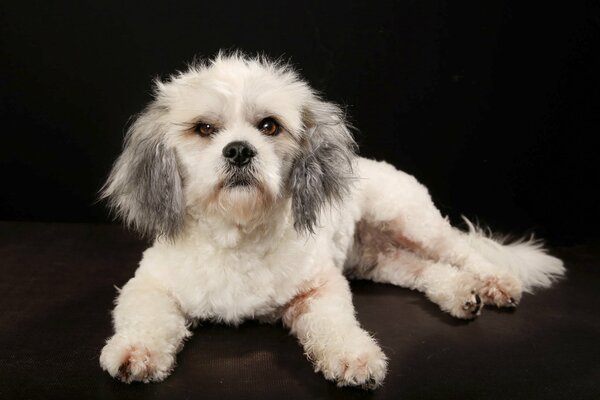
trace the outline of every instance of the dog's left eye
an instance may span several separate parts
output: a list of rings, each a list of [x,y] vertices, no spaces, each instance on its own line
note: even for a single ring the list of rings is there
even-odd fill
[[[260,121],[257,127],[262,133],[269,136],[273,136],[277,135],[280,131],[280,125],[278,124],[276,120],[271,117],[269,117]]]

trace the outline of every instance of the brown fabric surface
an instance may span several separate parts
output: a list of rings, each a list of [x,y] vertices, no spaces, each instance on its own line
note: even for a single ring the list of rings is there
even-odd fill
[[[600,392],[600,322],[598,307],[600,245],[594,244],[554,249],[554,253],[566,260],[569,276],[552,289],[525,296],[515,313],[486,309],[479,319],[470,323],[455,320],[442,312],[419,293],[397,287],[366,282],[353,282],[352,287],[359,320],[379,341],[391,362],[384,387],[374,392],[338,388],[313,371],[296,341],[280,324],[270,325],[248,322],[237,328],[211,324],[199,325],[179,356],[177,369],[165,382],[157,384],[121,384],[99,368],[98,357],[104,341],[111,333],[110,309],[116,293],[114,286],[121,286],[132,276],[142,252],[147,245],[119,227],[110,225],[58,224],[0,222],[0,399],[68,398],[73,399],[296,399],[360,398],[379,399],[566,399],[599,398]]]

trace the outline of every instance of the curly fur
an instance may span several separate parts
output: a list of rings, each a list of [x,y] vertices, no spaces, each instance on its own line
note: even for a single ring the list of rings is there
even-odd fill
[[[322,207],[333,202],[340,202],[348,193],[352,175],[352,161],[355,156],[354,152],[356,145],[339,108],[329,103],[318,101],[311,104],[305,114],[305,124],[308,128],[306,144],[302,156],[297,158],[291,175],[292,207],[295,219],[294,226],[299,231],[305,230],[312,233]]]
[[[109,198],[109,204],[116,214],[132,227],[145,236],[153,238],[157,236],[173,237],[179,232],[183,224],[184,204],[180,174],[174,148],[168,148],[164,142],[165,128],[159,121],[165,110],[154,103],[143,112],[129,130],[124,141],[124,151],[116,162],[102,193],[102,198]]]
[[[236,325],[247,319],[280,320],[295,335],[318,372],[338,384],[374,388],[382,384],[387,371],[387,359],[374,337],[362,329],[356,318],[347,278],[369,279],[419,290],[444,311],[458,318],[470,319],[480,315],[484,304],[500,307],[516,307],[524,290],[548,286],[565,272],[561,261],[547,254],[540,244],[528,241],[507,245],[481,234],[473,226],[469,234],[453,228],[433,204],[426,188],[411,176],[386,163],[359,158],[341,108],[320,98],[289,66],[260,57],[252,58],[237,52],[197,62],[164,82],[156,82],[155,98],[128,131],[123,151],[103,188],[103,196],[124,222],[155,241],[144,253],[136,274],[119,292],[113,314],[115,332],[102,350],[99,363],[109,374],[125,382],[163,380],[173,371],[177,353],[191,333],[188,326],[203,319]],[[222,152],[231,142],[246,143],[253,151],[247,165],[233,165]],[[260,127],[266,117],[278,122],[277,134],[266,134]],[[208,124],[215,129],[202,135],[198,127]]]

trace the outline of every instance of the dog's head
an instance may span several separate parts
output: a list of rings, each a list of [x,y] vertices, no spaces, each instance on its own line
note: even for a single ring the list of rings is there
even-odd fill
[[[116,162],[101,195],[109,200],[111,207],[130,225],[147,236],[173,238],[181,230],[188,215],[214,215],[243,226],[269,218],[269,212],[276,205],[291,198],[294,226],[299,231],[312,232],[322,208],[328,203],[341,199],[348,189],[355,143],[346,125],[343,113],[336,105],[325,102],[289,67],[260,58],[248,58],[239,54],[220,55],[207,62],[196,64],[165,82],[156,82],[155,100],[139,115],[128,131],[122,153]]]

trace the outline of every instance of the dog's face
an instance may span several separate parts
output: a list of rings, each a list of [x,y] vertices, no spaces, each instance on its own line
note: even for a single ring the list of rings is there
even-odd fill
[[[169,136],[173,146],[177,151],[185,179],[184,196],[188,207],[195,208],[201,213],[217,213],[242,225],[264,218],[272,206],[286,194],[286,179],[289,175],[294,159],[301,153],[303,125],[303,107],[311,101],[312,93],[306,85],[297,81],[288,73],[274,73],[257,64],[250,66],[241,60],[217,60],[210,68],[200,70],[194,74],[183,76],[163,88],[163,93],[172,99],[170,120],[179,125],[179,132]]]
[[[146,235],[174,237],[181,230],[186,218],[196,215],[212,215],[242,226],[267,220],[274,206],[291,198],[296,230],[312,231],[322,207],[329,202],[341,198],[347,189],[351,173],[354,142],[339,107],[322,101],[291,69],[263,60],[234,55],[218,57],[208,63],[195,66],[163,83],[157,82],[155,99],[131,126],[127,135],[123,152],[117,161],[105,186],[103,196],[108,197],[113,208],[130,224]]]

